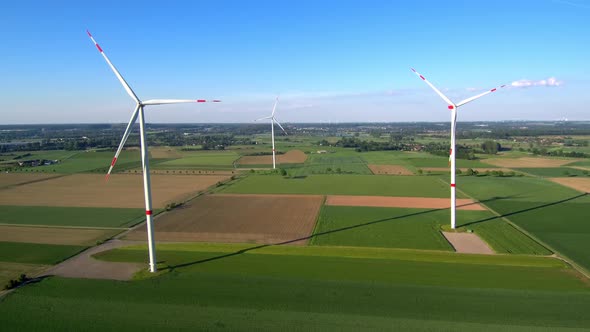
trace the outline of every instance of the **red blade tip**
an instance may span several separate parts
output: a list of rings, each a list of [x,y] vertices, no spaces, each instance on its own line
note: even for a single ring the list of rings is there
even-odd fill
[[[91,32],[90,34],[89,30],[86,30],[87,33],[89,37],[92,37]]]

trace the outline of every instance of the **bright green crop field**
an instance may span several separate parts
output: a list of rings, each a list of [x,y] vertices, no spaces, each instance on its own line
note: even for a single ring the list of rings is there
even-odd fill
[[[588,177],[589,171],[586,171],[578,169],[566,167],[559,167],[555,168],[515,168],[515,170],[530,174],[537,176],[546,177],[569,177],[573,176],[584,177]]]
[[[555,259],[520,256],[495,256],[463,255],[388,249],[312,247],[270,247],[249,250],[244,245],[183,245],[159,246],[159,259],[174,269],[156,278],[124,282],[97,280],[50,278],[15,291],[0,302],[0,325],[9,330],[159,331],[166,330],[314,330],[325,331],[392,330],[414,331],[437,330],[486,330],[521,331],[532,330],[548,331],[590,327],[590,289],[563,263]],[[102,255],[101,259],[144,262],[146,248],[116,250]]]
[[[371,175],[372,173],[363,159],[358,156],[353,155],[351,156],[338,153],[333,154],[310,154],[303,167],[293,168],[289,169],[289,176],[303,176],[315,174],[336,174],[340,173],[349,174],[354,174]]]
[[[233,168],[233,162],[239,158],[238,153],[227,151],[220,152],[196,151],[192,152],[182,151],[183,157],[181,158],[167,161],[154,165],[153,169],[209,169],[216,168],[214,169],[225,168],[229,169]]]
[[[18,169],[22,172],[28,172],[63,173],[68,174],[72,173],[87,172],[95,170],[100,170],[104,169],[104,173],[108,169],[114,156],[114,151],[89,151],[87,152],[80,152],[68,158],[63,160],[59,164],[45,166],[33,167]],[[116,166],[116,170],[120,170],[128,168],[137,167],[140,165],[140,155],[139,151],[133,150],[129,151],[125,150],[120,155]]]
[[[573,260],[577,263],[590,270],[590,225],[589,196],[540,178],[482,178],[472,177],[462,179],[461,189],[480,200],[483,200],[485,204],[557,251]]]
[[[0,224],[31,225],[63,226],[86,227],[118,227],[125,228],[137,224],[145,219],[145,213],[143,209],[121,208],[95,208],[73,207],[51,207],[29,206],[0,206]]]
[[[228,193],[275,194],[320,194],[353,195],[392,196],[431,197],[437,197],[441,198],[448,197],[449,193],[448,185],[435,176],[391,176],[369,175],[314,175],[296,178],[287,178],[278,176],[249,176],[232,185],[225,188],[222,192]],[[458,197],[462,197],[459,193]]]

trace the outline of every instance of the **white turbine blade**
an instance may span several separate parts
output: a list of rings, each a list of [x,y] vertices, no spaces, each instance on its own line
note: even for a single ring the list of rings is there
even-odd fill
[[[460,102],[456,105],[458,107],[477,99],[481,97],[496,91],[500,88],[503,88],[507,85],[501,85],[500,87],[494,88],[492,89],[477,95],[466,99]]]
[[[419,73],[413,68],[411,68],[414,73],[418,76],[436,92],[448,105],[453,106],[454,104],[455,103],[451,102],[449,98],[448,98],[439,90],[422,75]]]
[[[285,134],[286,135],[288,135],[284,128],[281,125],[276,119],[277,118],[272,117],[274,123],[276,123],[282,130]]]
[[[111,62],[97,42],[95,40],[89,31],[87,29],[87,33],[90,38],[96,46],[97,48],[108,64],[117,77],[120,82],[123,86],[129,95],[138,103],[140,102],[139,98],[136,95],[125,80],[124,79],[119,72]]]
[[[279,98],[277,95],[272,111],[271,116],[274,116],[276,108],[278,103]]]
[[[121,141],[119,145],[115,155],[111,163],[110,167],[106,176],[107,181],[111,173],[124,146],[130,134],[132,126],[135,123],[139,113],[139,110],[140,106],[138,105],[135,109],[129,122],[127,126]]]
[[[153,100],[148,100],[141,103],[144,105],[155,105],[170,104],[191,103],[201,103],[212,102],[214,103],[221,102],[220,100],[216,100],[194,99],[151,99]]]
[[[266,117],[260,118],[253,121],[258,121],[266,119],[272,119],[272,116],[268,116]]]

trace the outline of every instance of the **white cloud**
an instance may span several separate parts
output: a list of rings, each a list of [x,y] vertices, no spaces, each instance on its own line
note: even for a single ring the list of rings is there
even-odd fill
[[[520,88],[535,87],[540,86],[551,87],[555,87],[563,85],[564,82],[559,80],[554,77],[549,78],[537,81],[530,80],[524,79],[512,82],[510,85],[513,87]]]

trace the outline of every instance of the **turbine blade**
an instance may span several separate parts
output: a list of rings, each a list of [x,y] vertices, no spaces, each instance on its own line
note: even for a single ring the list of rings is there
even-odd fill
[[[140,106],[138,105],[135,109],[129,122],[127,126],[121,141],[116,152],[114,157],[111,163],[110,167],[106,176],[107,181],[113,169],[122,150],[128,138],[131,131],[131,126],[135,123],[139,113],[139,110]]]
[[[277,105],[278,104],[279,96],[277,96],[272,110],[271,116],[274,116]]]
[[[191,103],[199,103],[212,102],[214,103],[221,102],[221,100],[217,100],[193,99],[151,99],[153,100],[148,100],[141,103],[144,105],[155,105],[170,104]]]
[[[488,94],[492,93],[497,91],[497,89],[503,88],[507,85],[501,85],[500,87],[494,88],[482,93],[472,97],[466,99],[460,102],[456,105],[458,107],[477,99]]]
[[[273,118],[273,122],[277,124],[282,130],[285,134],[286,135],[288,135],[284,128],[281,125],[276,119],[276,118],[273,117],[272,120]]]
[[[268,116],[266,117],[260,118],[253,121],[258,121],[266,119],[272,119],[272,116]]]
[[[107,56],[88,30],[87,31],[88,35],[108,64],[117,77],[120,82],[123,86],[129,95],[138,103],[140,103],[139,99],[128,84],[124,79],[119,72],[111,62]]]
[[[436,92],[448,105],[453,106],[454,106],[454,103],[450,101],[451,100],[447,97],[431,83],[422,75],[415,70],[414,68],[411,68],[414,73],[418,76]]]

